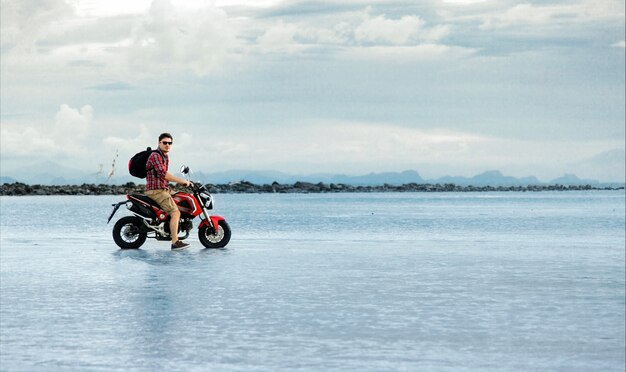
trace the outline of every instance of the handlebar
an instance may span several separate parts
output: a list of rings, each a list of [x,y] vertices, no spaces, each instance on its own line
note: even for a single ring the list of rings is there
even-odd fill
[[[204,186],[202,183],[192,181],[188,181],[190,182],[189,187],[190,188],[193,190],[198,190]]]
[[[196,182],[190,180],[190,173],[191,171],[189,167],[185,165],[184,164],[181,168],[181,172],[185,177],[185,179],[189,182],[189,186],[187,186],[193,190],[199,190],[204,186],[202,183]]]

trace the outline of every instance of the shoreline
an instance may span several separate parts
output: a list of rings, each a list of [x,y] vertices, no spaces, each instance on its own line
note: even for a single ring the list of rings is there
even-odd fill
[[[412,183],[401,185],[358,186],[345,184],[334,184],[299,182],[292,184],[282,184],[276,183],[259,185],[245,181],[228,184],[207,184],[209,191],[215,194],[246,193],[358,193],[385,192],[531,192],[554,191],[581,191],[604,190],[624,190],[624,187],[600,187],[589,185],[562,185],[558,184],[550,185],[504,186],[464,186],[453,184],[422,184]],[[71,185],[29,185],[17,182],[10,184],[6,183],[0,186],[0,196],[60,195],[121,195],[133,193],[144,193],[145,185],[131,182],[121,185],[93,184]],[[173,191],[184,191],[182,187],[173,187]]]

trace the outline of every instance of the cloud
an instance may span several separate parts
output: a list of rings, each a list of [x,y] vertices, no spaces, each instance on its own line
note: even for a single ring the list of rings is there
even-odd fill
[[[451,26],[444,24],[438,24],[431,26],[417,15],[404,15],[398,18],[391,18],[383,14],[376,14],[371,6],[362,10],[338,13],[331,16],[325,14],[303,21],[296,18],[291,23],[281,19],[270,25],[255,41],[251,46],[252,50],[256,49],[262,53],[271,53],[289,55],[297,55],[311,50],[324,51],[329,58],[350,59],[370,58],[408,61],[442,55],[457,56],[472,51],[468,48],[458,48],[438,43],[452,32]]]
[[[209,158],[226,168],[281,168],[287,170],[314,165],[309,171],[316,171],[315,167],[325,167],[326,170],[343,168],[349,165],[357,165],[364,168],[388,169],[399,161],[404,164],[409,163],[415,164],[422,160],[456,155],[462,158],[468,149],[475,145],[489,140],[488,138],[467,133],[444,130],[423,130],[404,127],[387,123],[372,123],[337,121],[319,121],[284,127],[279,131],[243,132],[235,131],[223,134],[224,139],[211,144],[211,149],[206,151],[206,146],[197,136],[186,147],[198,152],[196,158]]]
[[[222,169],[270,169],[297,173],[344,172],[352,173],[412,169],[426,171],[432,177],[454,173],[468,176],[489,169],[497,169],[516,176],[534,175],[544,179],[553,178],[565,172],[564,165],[572,163],[572,148],[581,159],[594,155],[608,147],[623,146],[623,141],[595,141],[527,140],[484,135],[466,131],[443,129],[423,129],[404,126],[386,122],[364,122],[340,120],[309,120],[295,124],[286,123],[278,130],[224,129],[208,146],[202,136],[192,136],[186,144],[178,143],[173,156],[176,164],[186,163],[199,171],[215,171],[216,167]],[[608,179],[617,171],[615,166],[604,166],[606,172],[586,173],[587,169],[565,169],[580,176]]]
[[[109,136],[105,137],[102,142],[106,150],[111,153],[118,150],[122,154],[133,155],[138,152],[143,150],[148,146],[156,148],[157,137],[155,135],[145,124],[138,125],[139,133],[136,135],[132,134],[127,131],[126,134],[132,137]]]
[[[490,29],[507,28],[517,26],[537,26],[544,25],[552,27],[561,24],[569,24],[602,20],[624,18],[623,2],[611,0],[599,2],[590,0],[577,2],[553,5],[542,5],[538,6],[527,3],[518,4],[503,11],[501,10],[494,11],[481,15],[483,18],[482,29]]]
[[[87,140],[93,128],[93,109],[90,105],[86,105],[79,109],[72,108],[63,103],[55,116],[53,124],[47,124],[41,128],[30,126],[25,127],[17,123],[3,122],[1,130],[2,154],[14,156],[55,156],[59,155],[76,156],[83,156],[89,153]]]
[[[72,18],[73,14],[73,9],[65,0],[51,0],[31,1],[25,0],[23,1],[2,1],[2,10],[0,13],[0,31],[2,35],[2,40],[1,38],[3,53],[5,49],[19,50],[24,53],[31,53],[43,47],[36,44],[50,33],[62,26],[64,22]]]
[[[2,5],[2,42],[3,64],[15,71],[41,69],[47,73],[68,74],[68,66],[85,72],[89,67],[114,79],[138,79],[144,77],[176,74],[204,76],[228,66],[240,45],[235,25],[222,9],[205,3],[201,6],[192,7],[186,2],[174,5],[168,0],[154,0],[146,11],[145,3],[123,10],[118,0],[103,7],[99,2],[79,1],[74,8],[62,0],[47,0],[42,4],[32,4],[28,1],[8,1]]]
[[[53,138],[45,135],[37,129],[30,127],[21,128],[19,125],[3,122],[0,131],[0,139],[1,143],[0,150],[3,156],[8,156],[51,155],[58,153],[58,147]]]
[[[133,126],[133,130],[119,130],[119,128],[124,126],[124,123],[118,123],[115,130],[108,131],[116,133],[114,135],[108,134],[101,142],[105,152],[110,154],[119,153],[120,157],[124,159],[128,158],[140,151],[145,150],[148,146],[155,150],[158,146],[158,135],[172,126],[153,122],[148,124],[144,123]],[[193,165],[194,160],[203,159],[201,163],[205,163],[204,159],[216,157],[207,153],[207,142],[205,137],[200,136],[196,133],[192,134],[182,131],[170,132],[174,137],[174,144],[173,150],[177,164],[181,161]],[[223,155],[229,155],[228,151],[232,146],[224,146],[222,140],[216,139],[210,142],[210,151]]]
[[[119,91],[132,90],[133,86],[129,84],[122,82],[110,82],[112,83],[107,83],[95,85],[87,88],[89,89],[101,91]]]
[[[373,9],[369,7],[362,12],[360,17],[364,19],[355,28],[353,32],[356,43],[360,45],[415,45],[424,42],[435,42],[449,35],[451,31],[450,26],[445,24],[439,24],[429,27],[424,19],[416,15],[404,15],[399,18],[390,18],[383,14],[372,16]]]
[[[443,0],[444,3],[447,3],[461,5],[471,5],[485,2],[486,0]]]
[[[76,15],[83,17],[112,17],[122,15],[140,14],[146,11],[149,7],[153,0],[135,0],[131,1],[123,0],[108,0],[104,1],[92,0],[79,0],[75,2]]]
[[[173,71],[182,72],[192,72],[198,75],[207,75],[226,64],[231,50],[236,49],[238,45],[235,32],[231,27],[227,14],[222,10],[216,7],[210,6],[194,9],[175,7],[167,0],[154,0],[148,14],[143,17],[133,31],[131,44],[128,48],[128,62],[134,67],[133,71],[141,73],[162,74],[167,74]]]
[[[619,48],[623,49],[626,48],[626,41],[624,40],[620,41],[619,41],[611,45],[611,46],[615,48]]]
[[[93,119],[93,109],[90,105],[86,105],[79,109],[72,108],[66,104],[62,104],[59,111],[55,114],[55,122],[53,135],[57,138],[64,138],[76,140],[80,140],[85,138],[89,132]]]
[[[381,15],[373,18],[369,17],[354,30],[355,40],[358,42],[390,44],[395,45],[401,45],[409,43],[413,41],[421,27],[423,22],[418,16],[404,16],[396,20],[388,19],[383,15]]]
[[[437,60],[443,58],[459,59],[468,57],[476,53],[475,49],[427,43],[413,46],[381,46],[359,47],[350,48],[345,50],[340,54],[340,58],[348,60],[357,60],[386,61],[394,63],[402,63],[422,61]]]
[[[2,0],[2,145],[3,165],[8,156],[57,156],[86,163],[117,150],[131,155],[148,145],[154,145],[162,127],[176,134],[175,158],[187,162],[200,159],[212,169],[236,166],[273,168],[288,164],[295,171],[300,163],[337,170],[381,170],[428,161],[436,165],[461,163],[463,167],[495,168],[499,164],[528,164],[529,169],[547,162],[565,164],[621,145],[608,141],[623,134],[623,1],[594,1],[582,0],[539,2],[436,0],[424,2],[315,2],[264,0],[262,8],[251,0],[139,0],[123,10],[123,1],[68,0]],[[589,131],[598,142],[569,144]],[[86,102],[99,104],[97,111],[83,106]],[[493,138],[472,133],[490,133],[504,138]],[[437,130],[407,128],[408,124]],[[541,141],[558,135],[559,141]],[[532,137],[536,142],[518,140]]]
[[[201,1],[163,0],[138,0],[129,6],[120,0],[113,0],[105,3],[89,0],[67,2],[62,0],[43,0],[37,3],[30,1],[3,1],[2,22],[2,42],[3,64],[13,71],[27,74],[33,70],[60,75],[70,75],[77,71],[94,79],[87,83],[93,86],[100,84],[92,74],[97,71],[112,80],[136,81],[142,78],[162,78],[185,75],[205,76],[221,73],[235,66],[240,70],[258,63],[259,54],[275,54],[289,56],[305,55],[312,50],[331,59],[347,55],[382,58],[382,49],[362,49],[368,47],[414,47],[384,50],[393,58],[406,58],[411,62],[428,54],[454,58],[467,56],[465,52],[478,50],[481,46],[469,35],[475,35],[477,26],[492,33],[490,41],[511,27],[530,32],[535,29],[545,37],[563,31],[562,25],[624,18],[623,4],[615,0],[599,2],[590,0],[543,5],[502,3],[477,0],[449,0],[432,2],[422,6],[406,6],[404,11],[381,2],[360,9],[358,4],[347,5],[317,6],[271,0],[260,3],[242,0]],[[297,13],[298,9],[317,9],[304,16]],[[490,43],[486,48],[497,48],[497,43]],[[291,10],[280,14],[279,9]]]
[[[264,34],[257,38],[256,43],[259,50],[263,53],[278,53],[293,54],[301,51],[307,48],[307,45],[302,45],[295,40],[298,33],[298,27],[294,24],[286,24],[282,21],[280,21],[266,30]]]
[[[587,158],[585,158],[578,162],[569,165],[570,167],[569,171],[574,172],[578,175],[590,178],[609,181],[626,182],[626,148],[617,148],[600,153]]]

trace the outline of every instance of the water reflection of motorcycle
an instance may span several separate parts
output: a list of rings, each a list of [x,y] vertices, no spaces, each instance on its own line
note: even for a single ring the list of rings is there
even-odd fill
[[[123,217],[116,222],[113,228],[113,239],[118,246],[123,249],[136,249],[142,246],[147,238],[154,238],[158,240],[170,240],[169,221],[170,217],[153,199],[141,194],[128,194],[125,201],[113,204],[113,210],[106,223],[110,222],[120,206],[125,205],[133,215]],[[231,231],[229,225],[223,217],[215,215],[209,215],[207,211],[213,209],[214,200],[205,185],[192,182],[190,186],[191,193],[179,192],[172,195],[181,213],[179,228],[179,240],[187,239],[193,227],[192,220],[199,215],[201,220],[198,229],[199,240],[205,248],[221,248],[227,245],[231,236]],[[188,178],[190,170],[184,165],[180,171]]]

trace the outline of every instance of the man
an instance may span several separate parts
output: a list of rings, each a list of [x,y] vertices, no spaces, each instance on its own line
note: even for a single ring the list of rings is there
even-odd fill
[[[181,250],[186,248],[190,245],[183,242],[178,239],[178,232],[180,216],[180,212],[171,195],[169,187],[169,181],[184,185],[188,187],[190,182],[175,176],[168,172],[169,160],[168,154],[173,144],[173,140],[171,134],[167,133],[162,133],[159,137],[158,150],[152,153],[149,157],[146,166],[146,195],[158,203],[161,207],[170,217],[170,235],[172,239],[171,250]]]

